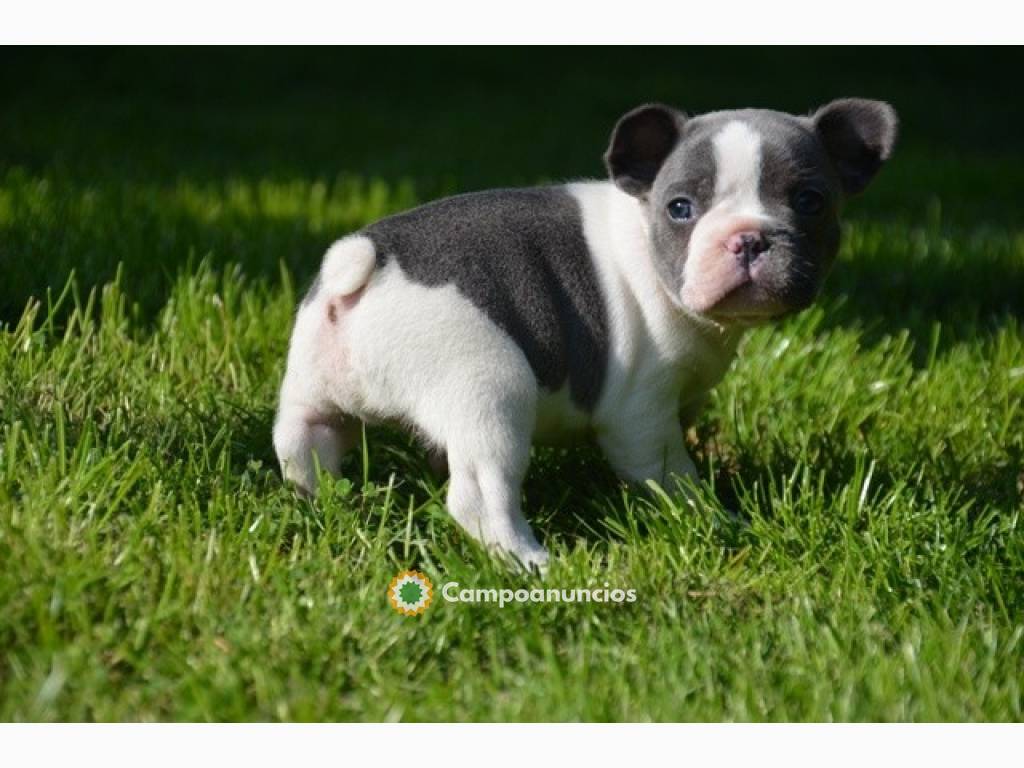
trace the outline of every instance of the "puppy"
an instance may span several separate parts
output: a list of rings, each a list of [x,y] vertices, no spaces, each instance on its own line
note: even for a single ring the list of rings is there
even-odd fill
[[[446,453],[450,474],[447,507],[459,525],[489,548],[524,565],[543,567],[548,557],[521,512],[521,487],[532,443],[590,430],[616,472],[627,481],[667,483],[673,476],[696,476],[685,446],[679,413],[692,415],[729,366],[744,329],[798,311],[813,302],[839,247],[839,213],[846,198],[863,190],[890,155],[897,135],[897,114],[883,102],[844,98],[807,117],[756,109],[715,112],[691,118],[665,105],[643,105],[620,118],[604,158],[611,180],[481,192],[447,198],[381,220],[332,244],[296,316],[274,430],[274,443],[284,477],[308,493],[316,489],[316,465],[337,474],[343,455],[359,441],[360,422],[397,421],[419,432],[433,450]]]

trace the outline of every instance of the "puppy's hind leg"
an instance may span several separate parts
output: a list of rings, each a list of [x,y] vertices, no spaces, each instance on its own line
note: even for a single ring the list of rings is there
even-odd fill
[[[274,425],[274,445],[284,478],[306,494],[314,494],[317,486],[317,464],[333,476],[339,476],[343,456],[359,442],[360,432],[360,421],[350,417],[328,417],[310,408],[293,406],[281,409]]]
[[[463,529],[496,555],[507,558],[526,568],[545,568],[549,554],[537,540],[521,510],[521,486],[525,468],[514,468],[500,465],[490,457],[478,458],[460,460],[451,462],[451,473],[447,502],[450,514]]]
[[[284,478],[308,494],[316,491],[316,463],[333,475],[338,474],[343,456],[359,441],[359,420],[345,414],[341,396],[352,386],[347,381],[348,315],[358,303],[374,268],[375,258],[372,243],[364,237],[354,236],[337,241],[325,255],[317,281],[298,309],[289,347],[287,366],[281,388],[279,409],[275,422],[273,440]]]
[[[498,556],[508,558],[527,568],[545,568],[549,555],[535,537],[521,509],[522,483],[527,469],[534,421],[535,392],[523,392],[517,397],[483,400],[478,407],[466,407],[462,412],[468,416],[459,420],[448,441],[447,452],[450,475],[447,503],[450,513],[460,526]]]

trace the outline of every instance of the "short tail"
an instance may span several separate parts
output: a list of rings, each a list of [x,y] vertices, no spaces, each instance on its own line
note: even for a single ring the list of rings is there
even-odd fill
[[[374,270],[376,263],[376,252],[373,242],[364,235],[351,235],[335,242],[330,247],[324,257],[319,278],[319,290],[327,292],[330,297],[344,297],[356,293],[366,285]]]

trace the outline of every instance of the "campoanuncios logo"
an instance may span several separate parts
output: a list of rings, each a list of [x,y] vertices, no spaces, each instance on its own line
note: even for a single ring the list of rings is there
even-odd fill
[[[574,604],[590,603],[610,605],[637,602],[637,589],[614,586],[606,582],[601,586],[576,587],[570,589],[551,587],[518,588],[480,588],[462,587],[458,581],[444,582],[440,591],[445,602],[469,604],[494,604],[499,608],[518,603],[537,604],[551,603]],[[421,572],[414,570],[407,570],[401,572],[391,580],[387,590],[388,601],[394,610],[403,616],[415,616],[423,614],[433,601],[435,588],[429,578]]]
[[[429,579],[422,573],[414,570],[400,572],[391,582],[387,591],[388,601],[395,611],[406,616],[413,616],[422,614],[431,603],[433,598],[433,586]]]

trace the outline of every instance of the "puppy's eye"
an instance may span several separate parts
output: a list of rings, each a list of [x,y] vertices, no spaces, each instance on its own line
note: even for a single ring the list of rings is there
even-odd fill
[[[820,192],[813,189],[804,189],[797,193],[793,201],[793,208],[798,214],[806,216],[811,216],[819,214],[825,208],[825,196]]]
[[[694,214],[694,207],[692,202],[688,198],[680,197],[672,200],[668,203],[667,210],[669,216],[672,220],[682,222],[690,220]]]

